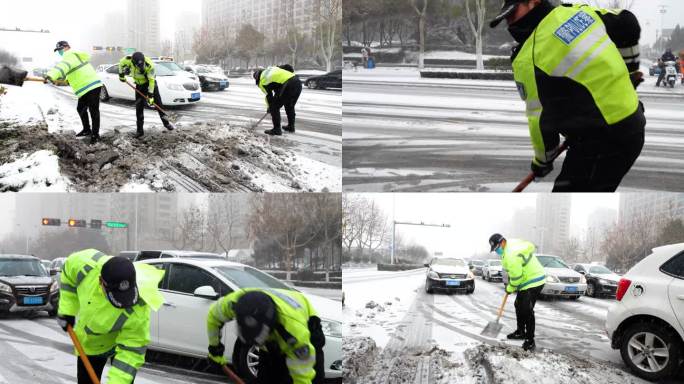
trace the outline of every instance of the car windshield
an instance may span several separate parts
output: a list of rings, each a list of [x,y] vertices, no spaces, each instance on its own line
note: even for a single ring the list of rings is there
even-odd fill
[[[543,267],[552,268],[569,268],[562,260],[556,257],[550,256],[537,256],[538,260],[539,260]]]
[[[481,266],[485,263],[484,262],[477,260],[473,260],[475,261],[471,261],[471,264],[477,266]]]
[[[607,268],[603,266],[593,266],[589,269],[589,273],[594,274],[612,274],[612,271],[611,271]]]
[[[216,67],[197,67],[196,72],[201,73],[216,73],[221,74],[222,72],[220,68]]]
[[[156,62],[155,65],[156,76],[172,76],[177,74],[177,72],[184,72],[180,66],[174,62]]]
[[[433,260],[432,265],[440,265],[459,266],[466,266],[464,260],[460,259],[448,259],[444,258],[446,259],[437,259]]]
[[[291,290],[293,289],[273,277],[254,268],[249,267],[229,266],[212,267],[216,271],[239,287],[242,288],[270,288]]]
[[[199,259],[225,259],[221,255],[208,253],[204,254],[205,253],[196,253],[198,254],[179,255],[182,257],[187,257]]]
[[[489,266],[500,266],[501,264],[502,263],[498,260],[491,260],[488,262]]]
[[[0,276],[48,276],[47,272],[43,267],[40,261],[27,259],[26,260],[20,259],[5,259],[0,261]]]

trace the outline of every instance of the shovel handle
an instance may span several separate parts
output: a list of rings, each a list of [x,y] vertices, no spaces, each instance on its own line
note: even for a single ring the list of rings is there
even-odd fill
[[[93,384],[101,384],[87,356],[84,351],[82,346],[75,333],[72,327],[69,323],[67,326],[67,331],[72,340],[73,343],[76,348],[83,363]]]
[[[42,82],[43,84],[45,81],[45,79],[40,77],[36,77],[28,76],[26,77],[25,77],[24,81]]]
[[[499,309],[497,317],[497,322],[499,321],[503,313],[505,305],[507,301],[509,294],[510,293],[506,292],[502,303]]]
[[[261,122],[266,118],[269,113],[268,110],[264,115],[254,126],[254,128],[258,127]]]
[[[243,380],[239,377],[226,365],[222,365],[222,368],[225,374],[232,380],[237,384],[245,384]]]
[[[145,99],[147,99],[147,95],[145,95],[139,90],[134,86],[127,81],[126,80],[126,84],[130,87],[141,96]],[[167,112],[156,104],[155,102],[154,104],[155,108],[162,112],[164,115],[169,116],[170,116],[168,112]]]
[[[525,188],[534,181],[535,177],[533,171],[529,174],[523,179],[513,191],[513,193],[518,193],[523,192]],[[563,142],[558,148],[555,155],[551,161],[555,161],[565,150],[567,150],[568,146],[567,142]]]

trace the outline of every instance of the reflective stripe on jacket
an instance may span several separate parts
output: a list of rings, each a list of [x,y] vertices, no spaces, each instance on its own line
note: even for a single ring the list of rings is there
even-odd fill
[[[506,292],[522,291],[545,284],[546,277],[544,268],[534,254],[535,246],[530,242],[522,240],[512,239],[507,241],[502,260],[502,265],[508,275],[508,282],[506,286]]]
[[[90,63],[90,54],[70,50],[65,52],[61,61],[46,74],[53,80],[67,80],[78,98],[90,91],[103,86],[94,68]]]

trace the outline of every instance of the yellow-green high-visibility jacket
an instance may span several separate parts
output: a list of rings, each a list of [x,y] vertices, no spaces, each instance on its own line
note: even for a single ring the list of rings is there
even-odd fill
[[[86,354],[93,356],[112,356],[112,367],[108,372],[108,384],[132,384],[138,369],[145,363],[145,352],[150,339],[150,309],[158,310],[164,300],[157,287],[165,272],[144,264],[135,264],[139,298],[138,303],[131,308],[121,309],[114,307],[106,297],[99,283],[101,269],[104,263],[111,258],[93,248],[71,254],[63,265],[60,280],[60,299],[58,311],[59,315],[68,315],[77,317],[74,330],[80,341]]]
[[[309,318],[317,314],[304,295],[296,291],[279,289],[242,289],[224,296],[211,306],[207,318],[207,331],[210,345],[217,346],[220,341],[220,330],[224,323],[233,320],[235,316],[232,307],[246,292],[258,290],[267,294],[274,300],[277,310],[277,321],[296,339],[288,341],[283,339],[279,332],[272,330],[267,340],[276,342],[280,349],[285,354],[287,366],[294,384],[311,384],[316,374],[314,367],[316,359],[314,346],[311,344],[308,323]],[[308,353],[301,354],[301,351],[308,349]]]
[[[638,53],[625,49],[625,59],[610,37],[600,13],[609,11],[596,9],[585,5],[557,6],[543,19],[514,55],[513,62],[514,77],[520,94],[526,104],[528,124],[535,155],[535,162],[551,162],[560,141],[559,134],[571,137],[604,134],[612,127],[621,127],[622,123],[632,122],[632,117],[640,111],[637,93],[630,79],[626,61],[628,57],[630,61],[638,60]],[[619,135],[620,129],[616,129],[615,135]]]
[[[123,75],[127,73],[134,78],[134,82],[138,85],[143,85],[149,83],[148,88],[148,93],[154,93],[156,83],[156,79],[154,63],[145,55],[145,70],[141,72],[132,62],[132,58],[130,55],[121,59],[119,63],[119,75]]]
[[[267,68],[262,72],[259,83],[259,87],[263,93],[267,95],[267,104],[270,104],[269,99],[271,96],[271,92],[278,92],[286,82],[296,75],[293,73],[275,66]]]
[[[90,91],[103,86],[97,75],[96,71],[90,63],[90,55],[86,53],[70,50],[65,52],[62,57],[62,61],[49,71],[46,76],[53,80],[67,80],[78,98]]]
[[[534,254],[535,246],[530,242],[522,240],[513,239],[507,240],[502,259],[502,266],[508,275],[508,283],[505,290],[510,293],[527,290],[544,284],[546,278],[544,268]]]

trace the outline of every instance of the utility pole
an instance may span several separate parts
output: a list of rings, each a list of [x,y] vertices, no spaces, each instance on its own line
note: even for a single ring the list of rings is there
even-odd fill
[[[399,222],[393,219],[392,224],[392,236],[391,259],[391,264],[394,264],[395,255],[395,251],[396,243],[395,245],[396,233],[396,225],[422,226],[427,227],[450,228],[450,224],[426,224],[423,222],[418,223],[408,222]]]
[[[664,35],[664,17],[667,12],[667,6],[662,4],[659,5],[660,21],[660,50],[659,55],[660,53],[661,55],[664,50],[665,46]]]

